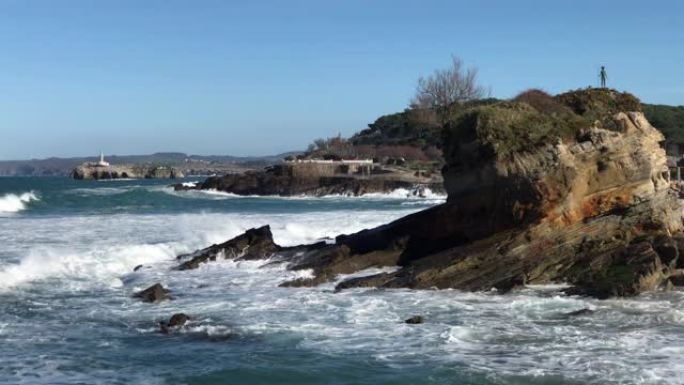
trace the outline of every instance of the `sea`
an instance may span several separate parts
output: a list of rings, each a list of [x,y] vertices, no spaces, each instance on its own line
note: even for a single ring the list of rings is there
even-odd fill
[[[357,289],[334,292],[335,282],[311,288],[280,288],[278,283],[311,274],[305,271],[293,272],[267,261],[216,261],[190,271],[174,270],[177,255],[228,240],[250,228],[270,224],[277,244],[288,245],[334,240],[334,236],[373,227],[444,202],[444,197],[432,195],[422,199],[400,190],[388,195],[309,197],[240,197],[213,191],[174,191],[165,180],[74,181],[68,178],[0,178],[0,384],[331,384],[532,384],[684,384],[684,292],[648,293],[635,298],[600,300],[562,295],[562,285],[532,286],[503,295],[492,291],[472,293],[453,290]],[[170,289],[173,300],[150,304],[131,297],[134,293],[158,282]],[[184,328],[169,334],[160,334],[158,323],[181,311],[192,318]],[[423,324],[413,325],[402,322],[415,315],[424,316]],[[590,308],[593,313],[570,317],[567,313]],[[355,277],[393,269],[362,270]],[[182,182],[195,183],[201,179],[187,178]]]

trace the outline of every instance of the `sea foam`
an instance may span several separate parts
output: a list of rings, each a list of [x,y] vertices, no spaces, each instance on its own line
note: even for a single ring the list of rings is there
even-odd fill
[[[23,210],[27,208],[27,203],[39,200],[38,196],[32,191],[17,195],[10,193],[11,194],[6,194],[0,197],[0,213],[15,213]]]

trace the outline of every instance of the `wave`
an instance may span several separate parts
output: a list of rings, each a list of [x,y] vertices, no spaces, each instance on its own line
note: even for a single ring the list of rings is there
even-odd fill
[[[109,187],[87,188],[76,188],[68,191],[68,193],[83,196],[108,196],[122,194],[131,191],[131,189],[140,186],[134,186],[130,187]]]
[[[190,198],[209,199],[216,200],[234,198],[263,198],[293,200],[330,199],[354,199],[377,200],[408,200],[420,202],[419,204],[426,202],[442,203],[446,201],[446,195],[435,193],[428,188],[417,188],[413,189],[399,188],[389,192],[377,193],[368,193],[360,195],[346,194],[332,194],[319,196],[302,194],[302,195],[287,196],[269,195],[242,195],[221,191],[215,189],[195,190],[186,190],[176,191],[170,187],[164,187],[161,191],[179,197]]]
[[[81,251],[62,249],[41,248],[33,249],[16,264],[8,265],[0,268],[0,290],[12,288],[25,283],[53,278],[67,278],[72,289],[79,289],[94,284],[115,287],[121,286],[122,282],[119,277],[124,274],[131,271],[137,265],[173,259],[178,252],[172,245],[167,244],[149,245],[135,245],[113,246]]]
[[[32,191],[16,195],[18,194],[6,194],[0,198],[0,213],[15,213],[26,209],[28,203],[39,200],[38,196]]]
[[[139,264],[152,264],[163,266],[176,260],[175,256],[228,240],[255,226],[270,224],[276,242],[284,246],[290,246],[332,239],[340,233],[350,233],[391,221],[410,209],[396,212],[383,211],[355,212],[315,212],[292,214],[264,214],[220,213],[153,215],[81,216],[57,218],[35,218],[12,225],[11,233],[3,234],[0,226],[0,242],[5,234],[10,244],[26,245],[5,250],[12,258],[4,263],[0,258],[0,291],[10,289],[27,284],[49,281],[53,290],[62,285],[68,291],[96,287],[115,287],[121,284],[121,278]],[[36,239],[41,239],[41,245],[31,246]]]

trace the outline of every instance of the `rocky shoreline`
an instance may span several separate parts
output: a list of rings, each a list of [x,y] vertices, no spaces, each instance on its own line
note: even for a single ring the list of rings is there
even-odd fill
[[[290,270],[310,270],[310,276],[280,283],[281,287],[307,287],[338,280],[340,276],[378,267],[398,267],[396,271],[345,279],[336,284],[336,290],[364,287],[426,289],[451,289],[505,293],[528,284],[567,283],[566,294],[606,298],[618,296],[634,296],[646,291],[667,290],[684,284],[684,241],[683,208],[675,185],[670,183],[665,153],[660,144],[664,138],[633,105],[620,101],[631,96],[606,90],[597,104],[574,105],[566,100],[588,100],[597,103],[594,95],[566,94],[553,99],[569,110],[562,115],[541,112],[526,103],[506,103],[477,109],[450,128],[445,140],[446,166],[443,171],[448,198],[447,202],[375,228],[337,237],[333,243],[322,242],[285,248],[275,243],[269,225],[254,228],[230,240],[178,257],[177,270],[194,269],[218,259],[263,260],[268,264],[284,264]],[[557,125],[578,119],[579,123],[570,137],[551,130],[537,143],[511,143],[505,141],[501,128]],[[153,287],[138,296],[151,301],[168,297],[163,288]],[[422,318],[406,320],[420,324]],[[590,124],[580,119],[591,116]]]
[[[337,173],[334,164],[317,165],[313,164],[289,164],[285,163],[272,166],[260,171],[249,171],[244,173],[210,177],[197,185],[179,184],[174,185],[175,191],[192,190],[213,190],[245,196],[251,195],[268,196],[327,196],[331,195],[354,196],[360,196],[368,194],[388,194],[400,189],[407,190],[411,195],[424,196],[431,194],[445,195],[445,191],[441,177],[435,176],[426,177],[418,176],[406,171],[382,170],[377,173],[362,174],[358,173]]]

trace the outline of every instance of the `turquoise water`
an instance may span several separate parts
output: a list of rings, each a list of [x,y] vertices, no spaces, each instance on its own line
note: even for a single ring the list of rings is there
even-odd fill
[[[287,245],[331,239],[336,235],[375,226],[441,202],[441,198],[408,198],[401,191],[390,196],[302,198],[237,197],[211,192],[175,192],[162,181],[77,182],[64,178],[0,178],[0,384],[680,384],[684,369],[684,296],[681,292],[655,293],[632,299],[601,301],[560,295],[555,287],[532,287],[510,294],[361,289],[334,293],[334,282],[314,288],[278,288],[279,283],[308,273],[291,272],[263,261],[211,263],[192,271],[173,271],[176,255],[231,238],[249,228],[271,223],[276,242]],[[131,298],[131,294],[159,281],[172,290],[174,300],[157,304],[142,303]],[[171,335],[158,334],[156,323],[181,310],[193,318],[187,328]],[[588,307],[596,311],[591,316],[568,318],[563,313]],[[400,321],[416,314],[425,315],[426,323],[408,326]]]

